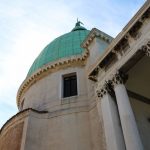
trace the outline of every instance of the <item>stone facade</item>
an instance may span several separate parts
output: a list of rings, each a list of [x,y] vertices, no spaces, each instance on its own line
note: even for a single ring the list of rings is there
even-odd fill
[[[0,141],[0,149],[3,150],[9,150],[14,149],[12,150],[17,150],[21,148],[21,142],[22,138],[23,126],[24,125],[23,122],[21,123],[19,123],[15,126],[14,126],[10,129],[4,134],[3,135]]]
[[[5,150],[50,150],[48,149],[57,150],[101,150],[146,150],[150,149],[149,138],[150,140],[150,130],[149,126],[150,120],[150,96],[149,92],[150,86],[150,79],[149,81],[150,72],[149,68],[150,62],[150,1],[146,1],[144,5],[124,28],[120,34],[113,40],[97,29],[92,29],[87,37],[82,44],[82,46],[85,50],[82,55],[74,57],[66,58],[47,64],[25,79],[18,91],[17,98],[17,102],[20,112],[10,119],[2,128],[0,132],[0,149]],[[63,75],[75,73],[77,77],[77,95],[65,98],[62,96],[63,84]],[[105,49],[104,53],[101,49]],[[15,140],[10,140],[12,138]]]
[[[149,123],[148,119],[150,115],[150,105],[149,97],[150,99],[149,91],[150,87],[149,76],[149,67],[150,63],[149,54],[150,24],[150,3],[148,0],[145,4],[137,13],[108,47],[97,62],[93,68],[89,73],[90,80],[97,81],[97,84],[95,88],[97,95],[102,103],[97,107],[102,109],[102,113],[104,124],[104,130],[105,132],[107,149],[129,149],[135,150],[150,149],[150,145],[147,139],[149,139]],[[117,110],[118,118],[117,121],[114,115]],[[116,128],[118,123],[120,124],[120,127]],[[113,140],[109,137],[113,137],[114,142]],[[114,124],[115,128],[112,128]]]

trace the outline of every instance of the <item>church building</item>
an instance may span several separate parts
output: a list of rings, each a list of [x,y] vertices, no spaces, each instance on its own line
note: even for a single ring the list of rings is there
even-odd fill
[[[17,104],[19,112],[7,121],[0,130],[0,150],[150,150],[150,61],[150,1],[148,0],[145,3],[135,15],[115,38],[112,37],[98,29],[94,28],[90,31],[86,29],[80,21],[76,23],[72,30],[67,33],[56,38],[45,47],[34,61],[25,79],[19,87],[17,95]]]

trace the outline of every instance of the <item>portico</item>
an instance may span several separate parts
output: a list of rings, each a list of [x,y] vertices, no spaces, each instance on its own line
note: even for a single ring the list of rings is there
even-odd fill
[[[123,30],[115,39],[109,46],[104,54],[100,58],[95,65],[89,74],[89,78],[97,83],[95,89],[98,98],[97,105],[97,109],[101,108],[102,112],[103,120],[104,124],[106,141],[107,149],[117,149],[138,150],[149,149],[150,145],[147,139],[150,139],[149,135],[150,131],[149,127],[150,105],[150,96],[149,92],[150,86],[150,79],[149,81],[150,73],[149,69],[150,63],[150,38],[150,28],[149,23],[150,19],[149,15],[150,9],[150,3],[147,1],[147,5],[143,6],[139,13],[131,20]]]

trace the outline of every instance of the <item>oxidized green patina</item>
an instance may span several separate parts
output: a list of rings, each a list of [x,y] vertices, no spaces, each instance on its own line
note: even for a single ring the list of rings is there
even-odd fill
[[[46,46],[35,60],[30,69],[27,76],[29,76],[39,69],[40,68],[47,64],[51,62],[56,61],[60,59],[69,57],[79,55],[83,53],[84,49],[80,46],[89,33],[90,31],[85,28],[79,24],[83,24],[83,23],[77,20],[77,22],[75,26],[72,30],[72,31],[61,36],[57,38],[50,43]],[[98,41],[99,45],[98,50],[100,54],[101,54],[108,45],[109,44],[102,39]],[[104,33],[101,33],[105,36],[111,40],[112,40],[112,37],[109,36]]]
[[[71,56],[82,54],[82,52],[85,50],[80,46],[83,41],[87,35],[88,35],[90,31],[85,29],[84,27],[80,26],[81,22],[78,21],[76,24],[76,25],[72,31],[61,36],[52,41],[51,43],[47,45],[35,60],[30,69],[27,76],[29,76],[44,65],[49,64],[47,63],[52,62],[58,60],[62,58],[70,57]]]

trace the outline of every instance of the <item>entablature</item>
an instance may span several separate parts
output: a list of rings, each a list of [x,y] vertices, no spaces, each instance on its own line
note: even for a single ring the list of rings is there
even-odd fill
[[[150,1],[146,1],[144,5],[143,6],[130,21],[123,29],[118,35],[110,44],[103,54],[101,55],[99,60],[95,63],[93,68],[92,68],[88,74],[89,79],[94,80],[92,81],[97,81],[97,76],[99,71],[99,67],[102,70],[106,71],[111,67],[130,51],[134,48],[130,46],[134,45],[131,43],[136,43],[137,41],[141,41],[140,37],[142,36],[141,29],[145,23],[145,22],[149,21],[150,15]],[[148,38],[146,41],[144,38],[144,41],[141,42],[146,43],[141,46],[147,45],[149,42]],[[147,56],[149,52],[146,50]],[[137,48],[140,49],[142,48]]]

